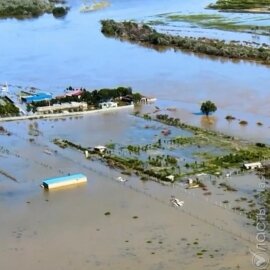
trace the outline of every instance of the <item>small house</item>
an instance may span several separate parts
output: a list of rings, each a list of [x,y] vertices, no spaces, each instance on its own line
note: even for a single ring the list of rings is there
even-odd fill
[[[243,164],[243,167],[248,170],[252,170],[260,168],[262,168],[262,163],[260,162],[255,162],[251,163],[247,163]]]
[[[94,149],[96,151],[102,153],[106,150],[106,147],[101,145],[97,145],[99,146],[95,146]]]

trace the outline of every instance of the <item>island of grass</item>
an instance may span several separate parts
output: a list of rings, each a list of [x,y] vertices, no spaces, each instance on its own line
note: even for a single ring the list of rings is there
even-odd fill
[[[209,29],[216,29],[228,31],[233,31],[251,33],[265,35],[269,35],[270,31],[270,26],[265,25],[265,26],[258,25],[252,24],[247,24],[238,20],[234,18],[228,18],[219,14],[191,14],[187,15],[174,13],[175,14],[170,14],[160,15],[159,18],[161,17],[173,22],[181,21],[182,22],[187,22],[193,25]],[[151,25],[160,24],[160,20],[155,21],[150,22]]]
[[[103,0],[104,1],[96,2],[95,2],[91,4],[87,4],[86,0],[85,3],[80,9],[80,12],[86,13],[87,12],[91,12],[106,8],[107,7],[110,5],[109,1]]]
[[[67,13],[68,9],[67,7],[61,6],[57,6],[55,5],[59,3],[63,3],[63,1],[62,0],[0,0],[0,18],[17,18],[21,19],[28,18],[37,17],[45,13],[51,13],[55,16],[58,17],[63,16]]]
[[[270,13],[270,0],[220,0],[216,0],[218,1],[214,4],[210,4],[207,8],[217,9],[222,11],[237,12],[241,12],[262,13]]]
[[[139,24],[131,21],[119,22],[112,20],[102,20],[102,33],[108,36],[130,41],[147,46],[151,46],[154,48],[161,48],[159,47],[187,50],[196,53],[200,53],[214,56],[230,58],[230,59],[249,60],[255,61],[269,65],[270,63],[270,50],[267,46],[253,47],[241,44],[237,44],[234,42],[227,42],[215,39],[201,38],[184,37],[171,35],[157,32],[157,31],[146,24]]]

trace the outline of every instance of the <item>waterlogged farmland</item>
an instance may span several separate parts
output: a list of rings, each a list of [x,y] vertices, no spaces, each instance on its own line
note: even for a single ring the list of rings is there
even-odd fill
[[[105,161],[109,167],[114,167],[122,169],[124,174],[133,174],[140,175],[143,180],[149,177],[154,180],[172,182],[179,180],[182,181],[188,176],[204,173],[215,175],[236,174],[243,171],[243,164],[249,162],[262,161],[270,157],[270,151],[267,145],[260,143],[254,144],[226,135],[212,131],[187,125],[179,119],[170,117],[164,114],[153,115],[153,120],[150,115],[146,114],[142,118],[137,116],[131,116],[130,122],[134,123],[125,131],[125,136],[129,140],[112,140],[106,143],[102,142],[107,148],[106,154],[101,154],[101,160]],[[58,137],[54,139],[54,142],[61,147],[70,147],[84,152],[94,147],[88,143],[81,141]],[[97,158],[97,152],[90,150],[93,155]]]

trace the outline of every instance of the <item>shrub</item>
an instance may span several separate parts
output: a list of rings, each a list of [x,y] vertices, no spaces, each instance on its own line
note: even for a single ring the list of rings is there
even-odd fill
[[[248,121],[242,120],[238,123],[241,125],[247,125],[249,123],[247,122]]]

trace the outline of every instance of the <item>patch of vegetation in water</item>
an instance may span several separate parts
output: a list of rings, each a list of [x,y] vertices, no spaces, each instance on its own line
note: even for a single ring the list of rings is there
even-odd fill
[[[233,19],[226,18],[226,17],[219,14],[192,14],[188,15],[176,14],[170,14],[165,17],[171,21],[178,21],[187,22],[200,27],[212,29],[216,29],[230,31],[234,31],[251,33],[262,34],[269,34],[270,32],[270,26],[260,26],[252,24],[247,24],[237,21]]]
[[[185,124],[178,119],[172,118],[167,115],[157,115],[156,118],[151,117],[151,120],[144,120],[147,121],[160,122],[164,124],[188,131],[194,134],[188,137],[167,137],[163,135],[151,144],[143,145],[130,145],[113,144],[114,146],[101,153],[82,146],[67,140],[53,140],[56,144],[63,148],[67,147],[71,147],[83,152],[87,150],[92,157],[96,157],[112,168],[118,169],[128,175],[135,174],[143,180],[152,180],[160,182],[174,182],[188,176],[203,173],[218,175],[222,174],[222,170],[234,168],[239,171],[243,163],[257,161],[265,159],[270,159],[270,148],[266,145],[249,143],[224,134]],[[198,149],[203,149],[198,159],[189,160],[186,156],[186,151],[195,155]],[[227,191],[236,191],[232,187],[225,185],[220,185]],[[206,191],[208,187],[198,185]],[[143,119],[143,115],[135,115],[139,117]],[[218,149],[215,151],[210,149]]]
[[[248,10],[252,12],[257,10],[260,11],[270,12],[270,0],[223,0],[217,0],[216,3],[212,4],[211,3],[208,7],[210,8],[222,10],[232,10],[241,11]]]
[[[58,3],[62,3],[62,1],[58,0],[0,0],[0,18],[7,18],[11,17],[18,18],[22,19],[25,18],[37,17],[45,13],[51,13],[54,11],[55,14],[59,15],[60,9],[54,5]],[[65,8],[64,9],[67,11]],[[62,9],[61,12],[63,11]]]

